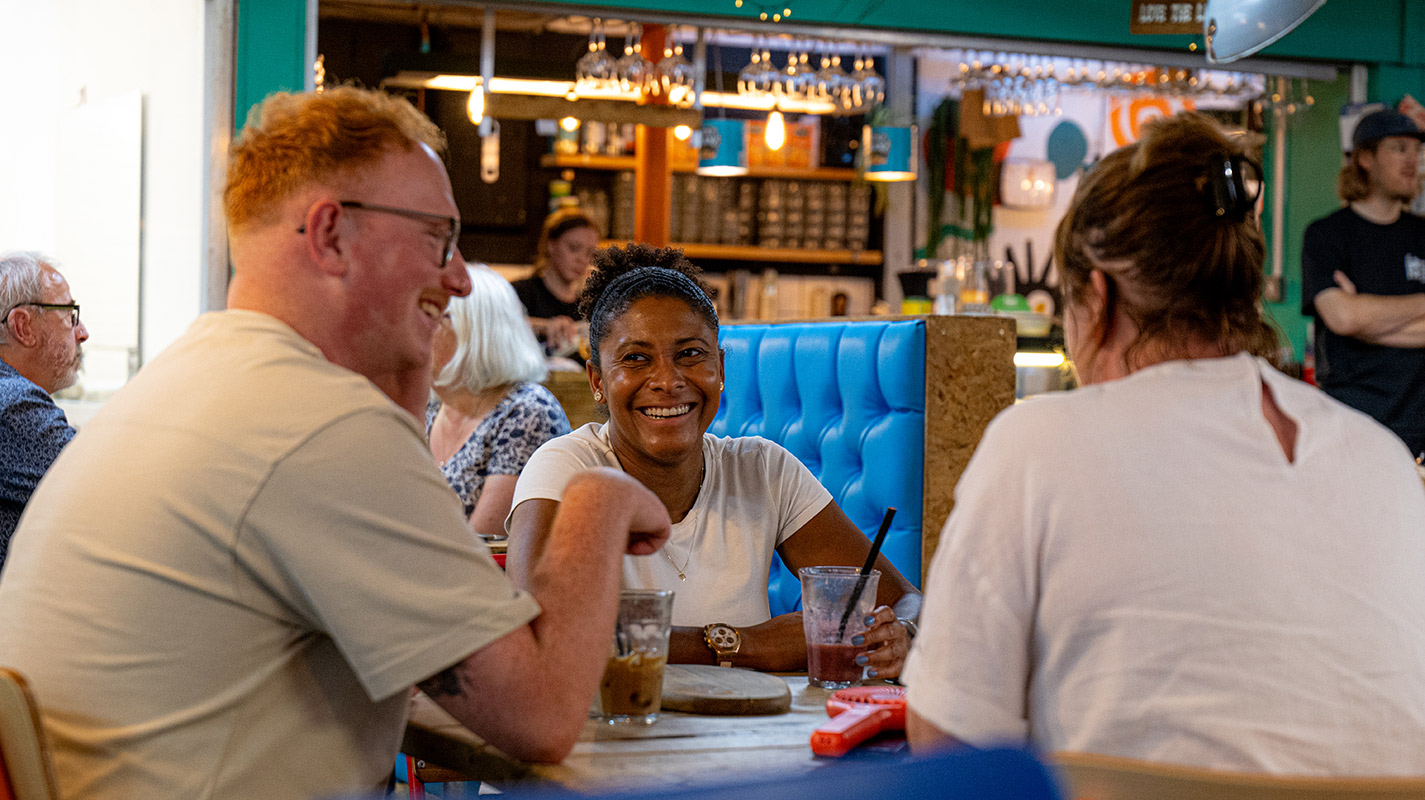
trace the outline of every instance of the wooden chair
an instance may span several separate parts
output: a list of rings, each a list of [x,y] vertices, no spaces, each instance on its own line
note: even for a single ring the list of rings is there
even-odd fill
[[[1094,754],[1060,752],[1048,759],[1057,766],[1065,781],[1065,796],[1073,800],[1425,800],[1425,777],[1395,778],[1337,778],[1281,776],[1223,771],[1166,764]]]
[[[57,800],[56,784],[50,755],[41,724],[37,705],[26,680],[20,673],[8,668],[0,667],[0,800]]]

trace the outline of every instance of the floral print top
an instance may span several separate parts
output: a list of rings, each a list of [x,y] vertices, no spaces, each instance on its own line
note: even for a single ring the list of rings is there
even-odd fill
[[[545,386],[535,383],[517,383],[476,427],[469,438],[440,468],[447,481],[460,497],[467,517],[473,512],[481,494],[486,477],[492,475],[518,475],[532,454],[547,440],[571,432],[567,416],[553,394]],[[426,412],[426,432],[428,437],[441,404],[438,398],[432,397]]]

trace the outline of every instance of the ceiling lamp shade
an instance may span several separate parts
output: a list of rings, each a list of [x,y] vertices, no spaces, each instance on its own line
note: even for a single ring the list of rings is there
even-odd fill
[[[917,147],[916,127],[868,126],[863,127],[862,151],[865,155],[865,179],[869,181],[885,182],[912,181],[916,179]]]
[[[748,174],[745,124],[740,119],[713,118],[704,120],[700,133],[699,163],[695,173],[706,176],[739,176]]]
[[[1207,60],[1214,63],[1228,63],[1250,55],[1271,44],[1287,34],[1324,4],[1327,0],[1207,0],[1203,13],[1204,34]]]

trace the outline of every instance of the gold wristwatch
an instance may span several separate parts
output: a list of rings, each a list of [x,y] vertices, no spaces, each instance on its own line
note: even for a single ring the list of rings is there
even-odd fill
[[[733,667],[732,657],[739,652],[742,642],[742,637],[737,629],[725,623],[714,623],[704,626],[704,639],[709,649],[713,651],[718,665],[724,667]]]

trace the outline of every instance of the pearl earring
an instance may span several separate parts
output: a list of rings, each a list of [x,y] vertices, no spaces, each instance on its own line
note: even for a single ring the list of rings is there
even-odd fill
[[[593,398],[596,403],[603,403],[603,396],[601,391],[595,390],[593,394]]]

